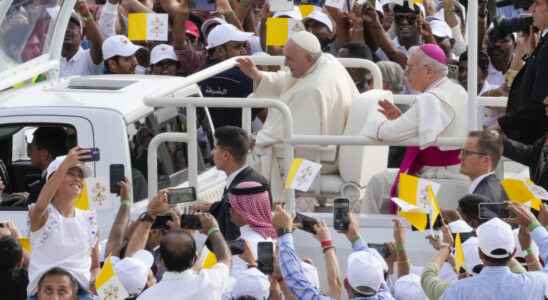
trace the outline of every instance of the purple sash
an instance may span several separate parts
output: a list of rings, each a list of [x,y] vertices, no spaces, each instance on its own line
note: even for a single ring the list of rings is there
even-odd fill
[[[442,151],[437,147],[433,146],[422,150],[418,147],[407,147],[404,157],[397,175],[391,188],[390,197],[397,197],[399,179],[400,173],[406,173],[412,175],[416,175],[425,166],[441,167],[459,164],[460,162],[459,155],[461,150],[454,150]],[[397,211],[397,206],[391,201],[390,212],[394,215]]]

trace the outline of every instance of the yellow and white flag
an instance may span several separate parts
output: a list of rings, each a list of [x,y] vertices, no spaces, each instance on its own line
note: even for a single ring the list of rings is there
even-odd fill
[[[89,192],[88,186],[86,182],[84,182],[83,187],[81,192],[78,196],[75,202],[75,207],[81,210],[88,210],[90,209]]]
[[[168,20],[168,14],[144,13],[130,13],[128,16],[128,38],[133,41],[168,41],[168,29],[169,25]]]
[[[523,205],[529,205],[535,210],[539,211],[542,201],[541,199],[545,199],[548,200],[548,192],[543,188],[539,186],[534,184],[529,180],[524,180],[518,179],[508,178],[502,180],[501,183],[509,199],[513,202]]]
[[[398,198],[391,198],[401,209],[399,215],[406,219],[411,224],[416,227],[419,231],[423,231],[426,229],[427,221],[427,215],[431,213],[433,222],[439,214],[439,206],[435,197],[440,187],[438,183],[402,173],[399,178],[399,189]],[[401,206],[403,200],[406,204]]]
[[[318,8],[314,5],[310,4],[301,4],[300,6],[299,4],[299,9],[303,18],[307,17],[309,15],[315,10]]]
[[[299,158],[295,158],[292,162],[286,181],[285,188],[289,189],[290,188],[301,191],[308,191],[315,178],[319,173],[322,165],[305,159]]]
[[[458,273],[460,269],[464,264],[464,253],[461,240],[461,235],[462,234],[458,233],[456,235],[454,248],[455,250],[455,258],[454,256],[455,262],[455,266],[457,273]]]
[[[288,18],[268,18],[266,24],[266,46],[284,46],[292,35],[297,32],[305,30],[304,26],[301,21],[296,20]]]
[[[20,244],[23,249],[24,250],[28,253],[30,253],[32,249],[31,244],[29,238],[25,237],[21,237],[18,239]]]
[[[95,284],[98,295],[101,300],[123,300],[130,296],[129,295],[126,290],[121,283],[114,269],[110,255],[105,261],[102,268],[97,276]]]

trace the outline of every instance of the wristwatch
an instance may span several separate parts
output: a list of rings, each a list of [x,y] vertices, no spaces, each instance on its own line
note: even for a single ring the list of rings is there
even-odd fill
[[[152,223],[154,222],[154,218],[146,212],[144,212],[139,216],[138,220],[142,222]]]
[[[277,230],[277,236],[280,237],[288,233],[291,233],[291,230],[287,228],[281,228]]]

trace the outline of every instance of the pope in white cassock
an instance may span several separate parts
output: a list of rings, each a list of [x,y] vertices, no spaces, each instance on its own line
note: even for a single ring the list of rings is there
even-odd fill
[[[468,97],[464,88],[448,79],[447,59],[442,49],[434,44],[426,44],[410,48],[410,55],[407,63],[406,74],[407,83],[413,90],[417,91],[416,100],[403,115],[395,105],[385,100],[379,102],[380,110],[388,119],[383,121],[377,120],[367,122],[362,132],[366,136],[376,139],[389,142],[400,142],[416,137],[419,141],[419,147],[407,147],[406,151],[398,172],[389,170],[373,176],[367,185],[365,201],[362,206],[362,213],[395,213],[395,208],[390,201],[390,196],[397,196],[398,174],[406,173],[424,178],[439,179],[455,179],[462,180],[466,185],[466,179],[459,171],[459,147],[439,147],[431,146],[439,137],[466,137],[468,132],[467,119],[467,105]]]
[[[259,84],[254,94],[255,97],[266,97],[278,99],[286,104],[290,109],[294,124],[294,134],[326,135],[341,135],[345,127],[348,114],[352,99],[359,93],[352,79],[342,64],[331,55],[322,53],[319,41],[312,33],[301,31],[291,36],[283,50],[286,69],[276,72],[260,72],[250,59],[244,58],[238,60],[240,69],[249,77]],[[281,157],[281,153],[276,153],[273,144],[283,140],[284,124],[281,113],[274,109],[269,109],[267,118],[262,128],[256,136],[255,147],[250,164],[271,182],[272,197],[276,200],[280,196],[282,189],[282,184],[280,164],[275,157]],[[314,159],[310,153],[295,152],[295,156]],[[323,165],[322,172],[329,171],[329,166]]]

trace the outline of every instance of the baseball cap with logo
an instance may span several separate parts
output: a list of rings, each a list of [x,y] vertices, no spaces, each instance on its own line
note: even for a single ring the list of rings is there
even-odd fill
[[[108,38],[103,42],[102,47],[103,58],[106,62],[106,60],[116,56],[128,57],[134,55],[136,51],[142,48],[141,46],[135,45],[125,36],[121,35],[115,35]]]
[[[308,20],[314,20],[323,24],[328,28],[330,32],[333,32],[333,24],[329,16],[321,11],[319,10],[315,10],[302,20],[305,24]]]
[[[164,60],[171,60],[177,62],[178,60],[174,50],[173,46],[165,44],[161,44],[156,46],[152,49],[150,56],[150,64],[154,65]]]
[[[486,256],[496,259],[502,259],[511,257],[516,247],[514,237],[511,226],[498,218],[494,218],[479,226],[476,230],[479,248]]]
[[[359,251],[351,254],[347,260],[347,279],[350,286],[356,291],[364,295],[371,295],[376,293],[384,280],[383,271],[383,265],[375,255],[367,251]]]
[[[206,49],[211,49],[232,41],[240,42],[244,42],[250,39],[253,35],[253,33],[247,32],[243,32],[238,29],[232,24],[220,24],[211,30],[207,38],[207,45]]]

